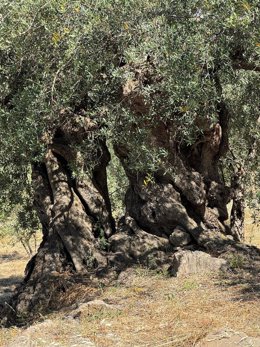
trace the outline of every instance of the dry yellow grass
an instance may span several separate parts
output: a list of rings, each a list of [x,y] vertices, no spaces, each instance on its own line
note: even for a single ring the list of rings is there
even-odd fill
[[[221,328],[229,328],[238,331],[242,331],[251,336],[260,336],[260,303],[256,293],[246,293],[247,284],[239,283],[231,286],[227,283],[226,279],[212,276],[203,277],[195,276],[187,278],[167,278],[162,274],[155,274],[145,269],[137,268],[126,275],[124,284],[119,282],[113,286],[99,289],[99,298],[118,307],[118,308],[97,307],[84,311],[79,319],[74,320],[64,319],[65,312],[50,315],[46,318],[52,321],[43,328],[39,327],[31,331],[29,335],[35,346],[50,346],[52,342],[63,346],[72,346],[78,338],[89,339],[99,347],[160,347],[164,346],[181,347],[192,346],[208,333]],[[28,258],[22,246],[14,247],[5,240],[0,240],[0,258],[5,260],[0,262],[0,282],[11,277],[22,276]],[[0,330],[0,347],[5,346],[23,333],[22,329],[14,328]],[[257,228],[251,225],[247,211],[246,228],[246,242],[260,246],[260,239]],[[76,289],[83,299],[94,289],[82,286]],[[256,278],[256,282],[260,280]]]
[[[240,302],[236,300],[239,296],[239,287],[222,290],[217,280],[209,277],[205,278],[194,277],[186,279],[178,279],[174,278],[168,279],[141,275],[134,277],[132,285],[128,288],[111,288],[106,290],[102,296],[105,301],[119,304],[123,307],[118,312],[102,309],[96,315],[90,314],[83,316],[81,323],[82,334],[88,337],[98,345],[103,347],[122,346],[162,346],[167,343],[171,346],[192,346],[210,331],[221,328],[226,327],[245,332],[252,336],[260,334],[260,302],[256,300],[245,302]]]
[[[15,243],[14,239],[8,238],[10,237],[0,238],[0,302],[5,300],[7,287],[11,291],[15,289],[15,285],[19,280],[23,278],[25,265],[28,260],[28,256],[26,252],[20,243]],[[11,328],[9,329],[0,329],[0,346],[4,346],[5,342],[12,339],[20,333],[20,330],[16,328]]]
[[[249,209],[246,209],[245,218],[245,239],[247,243],[260,247],[260,225],[255,224],[253,223],[253,219],[250,213]]]
[[[15,287],[15,283],[19,282],[19,280],[22,280],[26,263],[29,259],[29,257],[24,249],[20,243],[14,243],[12,239],[8,238],[1,238],[0,243],[1,247],[0,248],[0,303],[1,301],[1,292],[5,291],[8,289],[13,290]]]
[[[162,275],[156,275],[145,269],[138,268],[129,273],[126,284],[105,288],[100,298],[113,305],[112,308],[106,307],[93,307],[83,311],[79,319],[74,320],[64,319],[65,312],[47,317],[52,320],[50,324],[30,332],[30,338],[39,346],[48,346],[54,342],[63,346],[70,346],[69,342],[71,336],[75,336],[75,344],[78,336],[91,340],[97,347],[149,347],[170,346],[177,347],[192,346],[209,332],[223,328],[232,329],[238,331],[242,331],[251,336],[260,336],[260,303],[258,299],[243,300],[241,292],[243,285],[226,286],[222,279],[211,276],[203,277],[195,276],[187,278],[166,278]],[[0,341],[6,343],[18,335],[18,330],[4,330],[0,335]]]

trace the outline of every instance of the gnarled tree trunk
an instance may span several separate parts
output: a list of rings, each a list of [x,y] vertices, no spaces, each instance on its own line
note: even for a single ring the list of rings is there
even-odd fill
[[[99,238],[108,238],[114,231],[114,226],[108,194],[106,178],[106,167],[110,159],[109,153],[103,140],[97,139],[95,152],[85,154],[80,160],[82,165],[88,161],[93,161],[95,165],[90,175],[81,178],[73,177],[70,166],[79,161],[76,146],[81,145],[90,132],[97,132],[97,127],[90,123],[88,119],[70,115],[69,119],[61,123],[64,125],[57,127],[49,141],[44,159],[41,163],[34,164],[32,173],[35,192],[35,206],[43,229],[43,239],[37,253],[28,264],[26,270],[26,278],[13,299],[12,306],[18,316],[41,311],[50,308],[57,293],[64,290],[64,275],[76,273],[84,275],[92,271],[98,271],[108,265],[99,242]]]
[[[232,207],[231,211],[230,220],[231,233],[236,241],[244,241],[244,231],[245,209],[245,203],[244,178],[245,171],[242,168],[233,173],[231,184],[232,192]]]
[[[188,232],[193,242],[210,250],[214,249],[217,240],[223,240],[230,231],[224,222],[228,219],[227,204],[230,198],[230,189],[225,184],[219,170],[219,160],[227,150],[228,144],[228,112],[222,100],[218,106],[218,122],[209,124],[208,120],[198,119],[202,131],[200,136],[193,145],[186,145],[179,141],[176,135],[176,124],[169,119],[165,122],[154,117],[153,124],[146,123],[142,125],[147,128],[147,148],[163,148],[169,154],[163,159],[160,169],[153,173],[153,180],[146,180],[146,172],[132,170],[129,164],[129,148],[126,143],[116,143],[115,151],[121,162],[129,179],[130,185],[126,195],[126,215],[134,219],[139,227],[149,233],[172,240],[175,232],[183,230],[183,235]],[[153,76],[146,67],[141,73],[139,68],[136,79],[128,81],[122,91],[122,101],[137,118],[141,115],[145,115],[149,110],[149,106],[142,93],[142,84],[144,79],[152,83]],[[148,77],[138,76],[138,74],[148,74]],[[133,126],[132,132],[136,131]]]

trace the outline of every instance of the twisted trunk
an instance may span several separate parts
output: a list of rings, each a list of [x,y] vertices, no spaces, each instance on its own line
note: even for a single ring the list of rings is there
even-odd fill
[[[195,243],[208,249],[214,248],[215,240],[223,240],[230,231],[225,222],[228,218],[227,204],[230,198],[230,189],[226,186],[219,169],[220,159],[228,149],[228,111],[221,98],[218,107],[218,121],[213,124],[199,118],[195,121],[201,126],[201,135],[193,145],[185,145],[178,137],[174,120],[161,121],[159,117],[153,119],[153,124],[143,122],[143,126],[147,128],[147,148],[163,148],[168,154],[161,162],[160,167],[153,175],[153,179],[147,179],[147,172],[135,171],[129,166],[129,155],[130,147],[125,143],[116,143],[115,151],[121,162],[129,179],[130,185],[126,195],[126,215],[134,219],[138,225],[146,232],[171,239],[175,231],[180,229],[189,234]],[[148,80],[153,85],[153,72],[143,69],[143,76],[139,76],[142,72],[138,72],[135,80],[127,82],[122,91],[122,99],[125,106],[129,108],[138,121],[139,114],[146,115],[149,111],[149,105],[142,93],[142,80]]]
[[[48,146],[44,160],[40,163],[34,164],[32,174],[35,193],[34,203],[42,226],[43,240],[36,254],[27,265],[25,281],[13,299],[12,306],[16,312],[16,316],[43,311],[51,308],[57,294],[65,290],[64,276],[75,273],[82,275],[92,271],[98,271],[108,264],[99,243],[99,237],[109,237],[113,232],[114,228],[106,181],[106,170],[110,157],[104,141],[97,140],[96,158],[86,152],[83,163],[90,160],[97,162],[90,177],[74,178],[71,172],[70,165],[76,162],[78,156],[74,145],[79,145],[91,130],[90,126],[76,128],[70,120],[66,125],[56,131]]]
[[[118,146],[116,152],[125,167],[129,177],[130,185],[127,191],[125,200],[126,204],[126,215],[132,217],[142,229],[157,236],[166,237],[170,239],[174,232],[180,228],[191,235],[193,242],[210,250],[215,247],[213,244],[215,240],[222,240],[225,234],[229,232],[228,227],[224,224],[228,217],[227,206],[229,199],[229,190],[221,180],[216,181],[193,169],[193,167],[177,156],[174,163],[166,162],[164,168],[154,173],[153,180],[146,184],[146,174],[139,172],[135,174],[128,169],[127,164],[127,160],[123,154],[122,147]]]
[[[245,171],[241,168],[234,172],[232,178],[231,182],[232,194],[232,207],[231,211],[230,220],[231,233],[236,241],[244,241],[244,231],[245,209],[245,198],[244,181]]]

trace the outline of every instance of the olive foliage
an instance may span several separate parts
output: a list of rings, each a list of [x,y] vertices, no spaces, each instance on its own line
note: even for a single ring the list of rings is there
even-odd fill
[[[203,129],[202,124],[214,124],[221,103],[225,104],[228,114],[227,126],[230,137],[230,144],[233,154],[228,153],[222,164],[228,178],[237,162],[245,167],[250,177],[257,179],[260,133],[259,129],[260,77],[260,6],[258,0],[187,0],[183,1],[171,0],[162,1],[158,0],[79,0],[75,1],[61,0],[24,0],[18,1],[2,0],[0,6],[0,201],[2,205],[29,204],[31,193],[31,165],[42,159],[46,144],[45,137],[52,132],[60,121],[59,114],[63,109],[84,114],[101,124],[100,134],[113,143],[125,141],[129,147],[133,166],[144,169],[149,174],[156,170],[161,161],[167,154],[164,149],[148,147],[145,139],[154,121],[174,120],[176,127],[174,136],[182,143],[192,144]],[[152,64],[159,83],[142,83],[142,92],[150,106],[148,112],[137,117],[125,106],[120,97],[122,86],[134,73],[129,66],[136,66],[148,61]],[[89,136],[81,151],[94,149],[93,136]],[[136,130],[134,134],[130,130],[133,125]]]

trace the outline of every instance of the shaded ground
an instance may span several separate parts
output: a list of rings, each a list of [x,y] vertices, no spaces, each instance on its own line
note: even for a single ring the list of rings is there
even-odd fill
[[[49,315],[43,323],[39,323],[26,330],[16,329],[2,329],[0,336],[0,346],[16,347],[23,346],[91,346],[110,347],[114,346],[125,347],[131,346],[142,347],[177,346],[175,347],[193,346],[208,333],[222,329],[238,331],[242,331],[252,337],[260,336],[260,302],[258,296],[251,296],[249,300],[244,300],[244,294],[245,284],[234,283],[230,286],[227,282],[226,275],[201,277],[193,276],[186,278],[166,278],[164,273],[158,274],[144,268],[128,269],[113,286],[101,288],[95,293],[109,306],[86,307],[75,314],[70,313],[75,307],[56,314]],[[84,285],[78,285],[76,291],[84,301],[94,289]],[[68,292],[64,297],[64,302],[76,302],[75,296],[71,298],[72,292]]]
[[[17,252],[15,250],[13,253],[9,254],[0,254],[0,263],[9,262],[13,260],[21,259],[24,257]],[[4,242],[3,240],[2,242]]]
[[[241,332],[241,338],[249,336],[250,338],[237,342],[232,346],[249,346],[260,347],[256,338],[260,336],[260,278],[258,270],[259,260],[249,266],[246,260],[234,254],[230,260],[233,268],[232,272],[217,276],[213,274],[209,276],[192,276],[185,278],[167,278],[165,273],[157,273],[144,268],[128,269],[113,286],[95,288],[89,287],[88,283],[75,283],[75,287],[70,289],[62,298],[64,305],[75,303],[73,307],[58,313],[43,317],[44,321],[36,324],[24,330],[19,328],[0,329],[0,347],[41,346],[52,346],[75,347],[80,346],[95,347],[160,347],[164,346],[183,347],[196,346],[198,342],[206,338],[201,346],[206,347],[216,346],[220,347],[228,346],[227,341],[220,336],[220,340],[209,340],[211,336],[225,332]],[[5,301],[23,277],[24,268],[28,260],[26,253],[22,247],[14,248],[4,240],[0,240],[0,303]],[[86,307],[78,314],[72,315],[71,311],[85,301],[92,300],[97,297],[109,305],[93,307]],[[246,341],[251,341],[249,345],[245,345]]]
[[[28,256],[26,252],[22,246],[18,243],[14,244],[13,240],[9,238],[1,238],[0,241],[0,307],[7,301],[14,291],[17,285],[23,280],[24,274],[24,269],[26,264],[28,260]]]
[[[121,275],[117,283],[112,286],[100,289],[99,298],[106,304],[88,306],[78,303],[79,309],[75,311],[75,307],[45,317],[45,322],[37,324],[26,330],[16,329],[2,329],[0,336],[1,346],[9,347],[28,346],[58,346],[69,347],[73,346],[120,347],[157,347],[164,346],[183,347],[194,346],[208,334],[217,331],[241,331],[251,337],[260,336],[260,303],[259,299],[247,301],[237,301],[243,298],[240,285],[228,287],[221,287],[222,278],[214,276],[201,277],[196,275],[188,278],[166,278],[164,274],[158,274],[143,268],[131,269]],[[87,286],[86,291],[91,290]]]
[[[0,278],[0,307],[5,304],[13,293],[17,285],[22,282],[23,278],[22,276],[10,276],[6,278]]]

